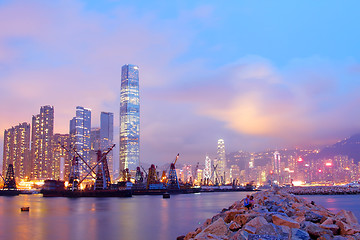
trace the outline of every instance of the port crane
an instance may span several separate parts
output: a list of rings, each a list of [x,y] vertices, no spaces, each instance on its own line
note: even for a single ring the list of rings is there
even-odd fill
[[[17,189],[16,184],[14,173],[13,164],[9,164],[8,167],[6,174],[6,176],[4,180],[4,184],[3,189],[6,190],[13,190]],[[1,176],[2,178],[2,175]]]
[[[95,179],[94,190],[100,190],[109,189],[111,184],[110,175],[109,171],[106,157],[112,150],[116,146],[114,144],[103,152],[99,150],[97,152],[97,160],[96,164],[92,167],[88,164],[76,150],[75,148],[71,148],[75,153],[72,160],[72,165],[70,171],[69,180],[69,184],[68,188],[73,191],[78,190],[79,186],[89,175]],[[87,173],[85,175],[81,180],[80,176],[80,171],[79,166],[81,165]],[[60,143],[59,143],[64,149],[70,153],[70,150]],[[84,164],[79,164],[79,158]],[[95,168],[98,168],[96,173]]]
[[[211,181],[213,185],[217,185],[219,184],[218,179],[219,175],[217,171],[217,169],[218,165],[213,165],[213,170],[211,176],[209,180]],[[213,178],[214,180],[214,181],[212,180]]]
[[[168,177],[167,184],[167,188],[170,189],[180,189],[179,183],[176,172],[175,165],[179,157],[179,152],[176,157],[174,162],[172,163],[171,163]]]

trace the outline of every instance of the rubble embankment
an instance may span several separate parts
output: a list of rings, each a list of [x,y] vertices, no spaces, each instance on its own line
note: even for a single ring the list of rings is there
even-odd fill
[[[183,239],[188,240],[192,239],[197,240],[213,239],[244,240],[249,239],[253,240],[260,239],[268,240],[285,239],[303,240],[312,239],[317,239],[321,240],[332,239],[340,240],[351,239],[355,240],[360,239],[360,226],[357,219],[351,211],[342,210],[336,214],[331,212],[325,208],[302,198],[285,192],[281,190],[268,190],[253,194],[254,198],[254,207],[251,209],[244,208],[243,200],[236,202],[227,209],[223,209],[220,213],[208,219],[199,227],[194,231],[177,238],[179,240]]]
[[[291,187],[283,188],[282,190],[288,193],[291,193],[297,195],[337,195],[356,194],[360,194],[360,188],[356,187],[336,186],[310,186],[302,187],[298,186],[300,187]]]

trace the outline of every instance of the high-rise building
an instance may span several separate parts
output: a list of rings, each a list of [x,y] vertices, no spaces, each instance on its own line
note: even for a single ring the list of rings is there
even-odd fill
[[[2,173],[4,177],[9,164],[13,164],[14,168],[15,177],[23,179],[30,177],[30,170],[31,166],[30,159],[30,124],[25,122],[14,127],[8,129],[4,131],[4,137],[3,160],[3,169]]]
[[[90,162],[90,143],[91,121],[91,109],[85,108],[77,105],[76,110],[76,115],[70,122],[70,134],[72,145],[85,162],[89,164]],[[84,168],[81,168],[81,171],[84,173],[85,166]],[[81,160],[80,163],[85,165]]]
[[[212,171],[211,164],[211,160],[209,156],[207,155],[206,154],[205,163],[205,168],[203,173],[204,173],[203,179],[204,178],[206,180],[210,180],[211,176],[211,169]]]
[[[101,144],[100,146],[102,150],[105,150],[112,146],[114,141],[113,140],[113,113],[107,112],[101,112],[100,121],[100,134]],[[111,151],[107,156],[109,171],[111,176],[113,176],[113,152]]]
[[[220,177],[220,179],[221,183],[225,183],[225,179],[226,163],[225,146],[223,138],[218,140],[217,153],[217,162],[216,160],[217,166],[217,172],[219,173]]]
[[[54,167],[53,160],[53,140],[54,118],[54,110],[53,106],[48,105],[40,107],[40,114],[32,116],[32,123],[31,146],[31,159],[32,166],[31,170],[33,179],[49,179],[53,178]]]
[[[55,134],[54,136],[53,147],[53,155],[54,169],[53,178],[56,179],[64,180],[68,180],[69,174],[70,174],[71,160],[72,160],[68,150],[70,150],[71,141],[70,136],[69,134]]]
[[[120,109],[120,137],[119,158],[119,162],[120,172],[124,169],[128,168],[131,170],[135,170],[140,163],[140,110],[139,87],[139,73],[138,66],[132,65],[125,65],[122,67],[121,80]]]
[[[90,146],[91,144],[90,151],[90,165],[92,166],[96,164],[97,160],[97,151],[102,149],[101,148],[100,146],[101,144],[100,132],[100,128],[91,128],[90,139]]]

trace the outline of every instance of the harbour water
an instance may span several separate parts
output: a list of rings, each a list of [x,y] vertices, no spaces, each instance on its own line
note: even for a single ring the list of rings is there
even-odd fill
[[[209,193],[174,195],[169,199],[164,199],[160,196],[135,196],[131,198],[81,198],[77,199],[59,198],[44,198],[39,195],[22,195],[14,197],[0,197],[0,239],[36,239],[40,240],[53,239],[84,239],[88,240],[97,239],[159,239],[169,240],[192,231],[205,220],[211,217],[223,209],[229,207],[234,201],[243,199],[247,192],[225,192],[223,193]],[[353,211],[360,220],[360,211],[358,207],[360,195],[315,196],[302,196],[335,212],[343,208]],[[22,206],[30,206],[30,212],[20,212]]]

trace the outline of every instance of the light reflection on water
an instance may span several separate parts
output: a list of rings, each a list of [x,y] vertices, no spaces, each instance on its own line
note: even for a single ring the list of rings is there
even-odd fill
[[[184,235],[188,232],[192,231],[206,220],[238,200],[244,199],[246,192],[211,193],[172,195],[170,199],[164,199],[160,196],[135,196],[131,198],[82,198],[78,199],[58,198],[44,198],[39,195],[23,195],[12,197],[0,197],[0,239],[35,239],[40,240],[55,239],[84,239],[88,240],[97,239],[161,239],[176,239],[177,236]],[[30,206],[30,212],[21,212],[20,208],[24,206]]]

